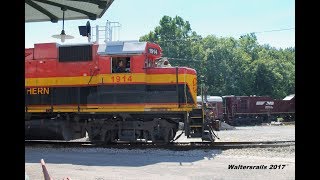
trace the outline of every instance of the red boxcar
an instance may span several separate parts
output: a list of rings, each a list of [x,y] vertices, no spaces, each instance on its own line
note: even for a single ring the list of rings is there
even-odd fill
[[[232,95],[228,96],[223,96],[225,110],[224,108],[224,121],[233,125],[239,125],[258,124],[266,122],[276,121],[280,117],[285,121],[290,121],[294,120],[295,114],[295,95],[291,95],[281,100],[272,98],[268,96],[235,96]]]

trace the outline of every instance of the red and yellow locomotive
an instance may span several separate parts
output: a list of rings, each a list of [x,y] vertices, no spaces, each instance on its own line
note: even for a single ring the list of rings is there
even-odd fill
[[[127,41],[118,41],[116,42],[107,42],[104,46],[93,43],[66,45],[54,43],[35,44],[33,48],[25,49],[25,130],[26,139],[74,139],[84,137],[87,133],[91,141],[113,142],[118,141],[150,141],[155,142],[160,141],[167,142],[173,139],[178,129],[179,122],[185,123],[187,137],[193,131],[190,122],[189,114],[196,107],[197,85],[196,70],[185,67],[165,67],[161,65],[164,60],[160,46],[149,42]]]

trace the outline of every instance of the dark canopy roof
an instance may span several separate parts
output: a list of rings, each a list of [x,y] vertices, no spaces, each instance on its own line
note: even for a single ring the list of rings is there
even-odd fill
[[[39,22],[46,21],[57,22],[58,20],[62,20],[63,14],[62,9],[65,9],[65,20],[88,19],[92,20],[96,20],[97,18],[101,18],[102,16],[110,6],[114,0],[25,0],[25,22]]]

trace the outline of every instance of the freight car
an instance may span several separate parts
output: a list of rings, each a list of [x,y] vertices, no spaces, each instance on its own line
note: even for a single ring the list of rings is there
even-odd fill
[[[278,118],[282,118],[284,122],[285,121],[295,121],[295,94],[287,96],[283,99],[274,99],[268,96],[223,96],[224,110],[224,121],[232,125],[252,125],[264,123],[269,123],[272,121],[277,121]]]
[[[25,49],[25,139],[60,139],[67,140],[81,138],[87,135],[91,141],[102,141],[106,143],[122,141],[135,142],[139,141],[148,142],[168,142],[173,140],[177,131],[179,122],[184,122],[184,129],[186,137],[205,137],[205,124],[203,118],[203,110],[198,108],[196,103],[197,87],[197,76],[195,70],[187,67],[160,67],[158,62],[163,60],[161,47],[155,43],[132,41],[117,41],[104,44],[87,43],[81,44],[62,45],[55,43],[47,43],[35,44],[33,48]],[[123,71],[117,73],[116,69],[118,64],[123,65]]]
[[[280,118],[284,121],[295,121],[295,95],[293,94],[288,96],[283,99],[274,99],[268,96],[236,96],[232,95],[226,96],[204,96],[203,100],[207,117],[215,120],[222,121],[235,126],[244,125],[255,125],[263,123],[269,123],[272,121],[276,121]],[[197,103],[199,108],[203,107],[202,106],[202,100],[201,96],[197,96]]]

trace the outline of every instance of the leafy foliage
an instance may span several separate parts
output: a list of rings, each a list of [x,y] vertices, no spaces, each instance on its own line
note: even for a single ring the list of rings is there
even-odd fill
[[[287,95],[295,93],[295,48],[278,49],[271,47],[267,44],[261,45],[257,42],[257,37],[253,33],[242,36],[238,39],[230,37],[218,37],[211,35],[203,38],[194,31],[192,31],[190,23],[177,16],[173,18],[165,15],[160,21],[158,26],[148,34],[140,37],[140,41],[148,41],[157,43],[162,47],[163,55],[171,60],[170,63],[174,66],[186,66],[196,69],[198,76],[200,80],[200,75],[204,76],[205,83],[208,88],[208,94],[213,95],[267,95],[276,98],[283,98]]]

